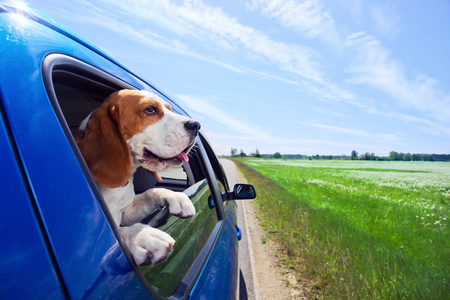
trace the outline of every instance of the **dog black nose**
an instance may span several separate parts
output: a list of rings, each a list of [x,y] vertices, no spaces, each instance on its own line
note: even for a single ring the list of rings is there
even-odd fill
[[[199,122],[195,121],[189,121],[184,124],[184,125],[187,130],[193,132],[193,133],[197,133],[200,130],[201,126]]]

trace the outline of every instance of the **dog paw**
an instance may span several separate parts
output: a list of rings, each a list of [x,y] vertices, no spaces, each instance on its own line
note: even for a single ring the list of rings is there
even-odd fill
[[[160,195],[163,200],[164,204],[168,205],[170,213],[178,217],[183,218],[187,218],[195,216],[196,211],[194,206],[191,201],[187,195],[181,192],[174,192],[169,190],[165,190],[161,189],[159,192],[162,194]]]
[[[137,265],[147,265],[151,264],[153,265],[163,261],[168,258],[172,251],[175,241],[170,235],[162,231],[143,224],[134,224],[133,226],[127,227],[120,227],[119,229],[121,234]]]
[[[170,213],[174,215],[183,218],[187,218],[192,217],[196,214],[195,208],[188,196],[186,194],[179,192],[174,192],[174,196],[172,199],[168,199],[167,201],[169,205],[169,209]]]

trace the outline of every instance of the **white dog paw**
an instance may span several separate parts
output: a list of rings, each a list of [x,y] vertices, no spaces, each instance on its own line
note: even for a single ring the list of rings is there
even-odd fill
[[[161,189],[157,192],[161,193],[160,196],[163,200],[165,204],[167,204],[169,208],[169,212],[174,215],[181,218],[187,218],[195,216],[196,213],[195,208],[191,201],[187,195],[181,192],[175,192],[168,190]]]
[[[179,192],[175,192],[174,195],[175,197],[172,199],[168,199],[167,201],[169,204],[169,209],[170,213],[174,215],[182,218],[186,218],[193,217],[196,213],[195,208],[188,196],[186,194]]]
[[[163,261],[172,253],[175,240],[169,235],[162,231],[143,224],[134,224],[133,226],[127,227],[120,227],[119,230],[133,257],[137,265],[146,265],[151,264],[153,265]]]

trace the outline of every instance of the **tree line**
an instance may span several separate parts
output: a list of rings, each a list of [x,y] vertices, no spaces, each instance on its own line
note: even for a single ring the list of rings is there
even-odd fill
[[[328,160],[338,159],[345,160],[363,160],[386,161],[450,161],[450,154],[434,154],[406,153],[391,151],[388,156],[378,156],[373,153],[366,152],[366,153],[359,155],[356,150],[352,150],[349,156],[344,154],[340,155],[319,155],[285,154],[281,155],[279,151],[272,154],[261,154],[258,149],[248,155],[241,149],[239,154],[237,148],[231,148],[231,156],[234,157],[248,157],[246,156],[264,158],[278,158],[291,159]]]
[[[425,154],[413,153],[415,154],[391,151],[388,156],[377,156],[373,153],[368,153],[368,152],[354,158],[353,149],[352,154],[352,159],[366,160],[397,161],[434,161],[443,159],[444,160],[450,160],[450,155],[446,155],[449,157],[439,157],[439,159],[435,159],[436,154]],[[438,155],[441,156],[446,156],[444,155]]]

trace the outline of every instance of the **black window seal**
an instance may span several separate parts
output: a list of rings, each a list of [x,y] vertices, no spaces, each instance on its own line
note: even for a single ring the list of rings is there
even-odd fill
[[[203,163],[206,168],[205,173],[206,173],[206,177],[209,183],[211,192],[212,192],[212,197],[215,203],[217,209],[218,219],[223,220],[225,216],[223,206],[222,194],[217,184],[216,179],[217,181],[216,175],[212,166],[204,145],[203,146],[204,137],[200,132],[198,146]]]

